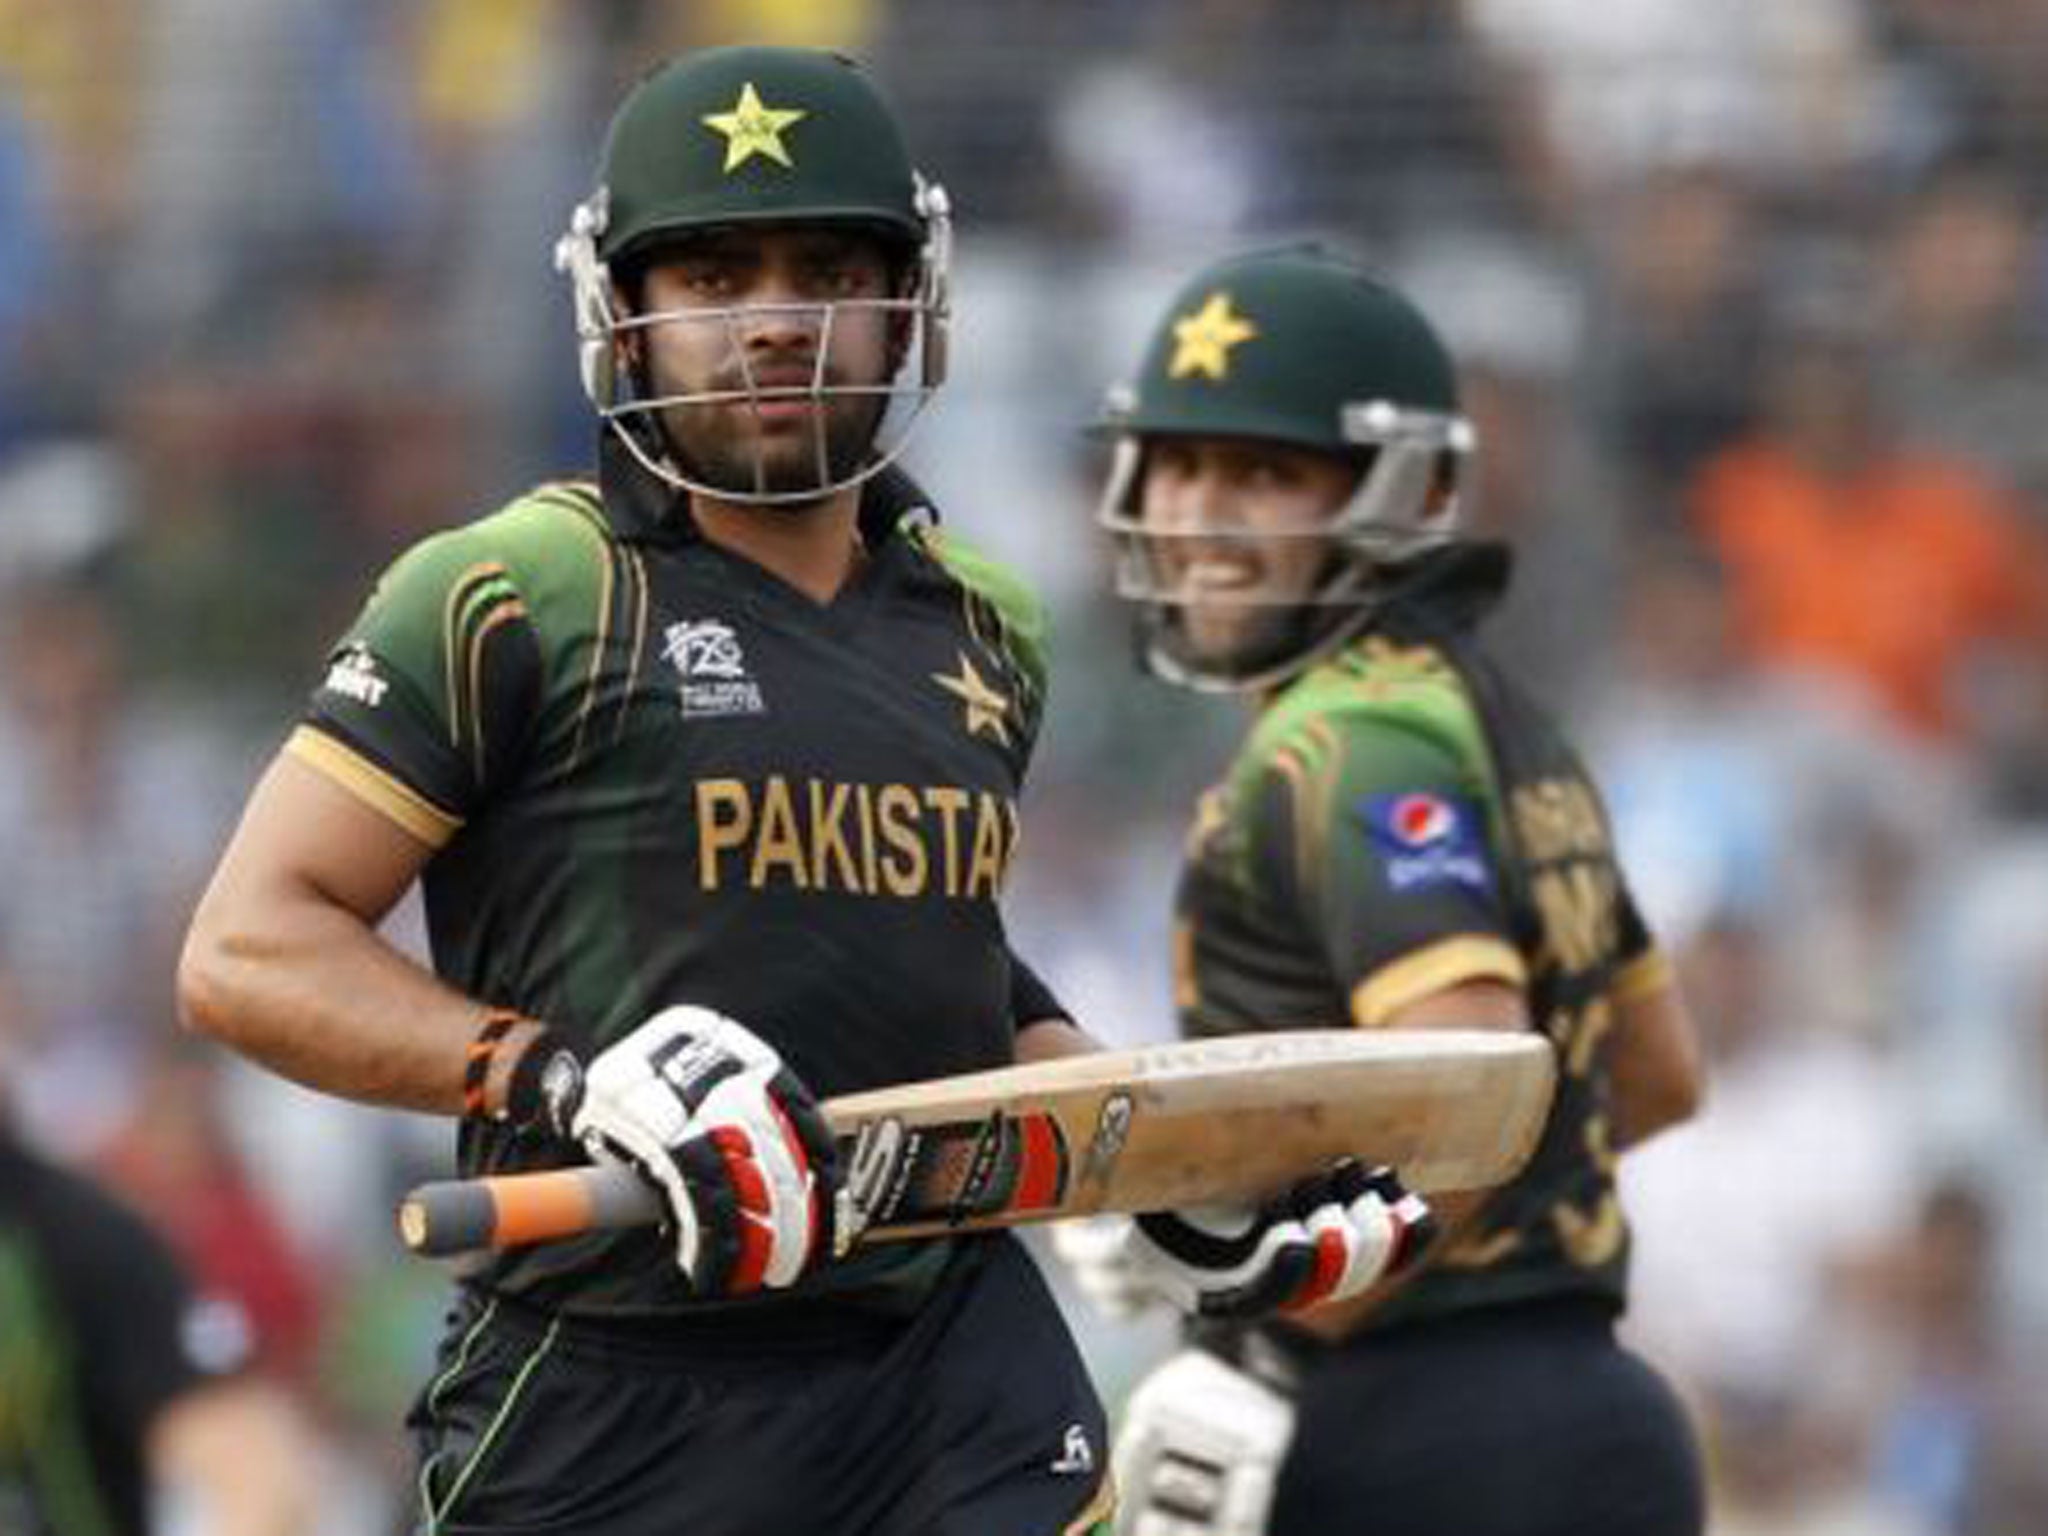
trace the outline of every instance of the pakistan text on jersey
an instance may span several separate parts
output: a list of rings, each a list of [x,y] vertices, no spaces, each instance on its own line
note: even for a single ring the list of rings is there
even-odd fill
[[[757,783],[733,778],[705,778],[694,785],[700,887],[706,891],[742,886],[758,890],[776,882],[801,890],[903,898],[937,895],[954,899],[995,899],[1003,885],[1020,836],[1016,805],[1010,797],[948,785],[866,784],[772,775]]]

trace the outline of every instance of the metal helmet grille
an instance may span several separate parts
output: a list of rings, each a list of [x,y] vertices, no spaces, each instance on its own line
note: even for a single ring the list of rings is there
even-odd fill
[[[1274,686],[1354,639],[1372,619],[1388,571],[1456,539],[1462,523],[1461,498],[1477,446],[1473,428],[1463,415],[1407,409],[1375,400],[1345,407],[1341,431],[1363,465],[1353,492],[1317,527],[1283,532],[1230,527],[1162,528],[1144,521],[1141,502],[1147,443],[1155,434],[1125,434],[1119,441],[1096,517],[1115,545],[1115,594],[1138,609],[1142,655],[1148,669],[1168,682],[1208,691],[1252,690]],[[1259,546],[1297,540],[1325,547],[1321,577],[1306,591],[1255,585],[1221,593],[1197,589],[1177,551],[1197,544],[1212,548],[1236,541]],[[1228,656],[1201,651],[1189,641],[1185,613],[1194,604],[1241,609],[1258,619]]]
[[[900,296],[623,313],[611,272],[597,254],[606,219],[604,193],[578,206],[555,251],[555,265],[571,282],[582,385],[598,416],[648,472],[678,490],[742,503],[808,503],[864,482],[899,457],[946,375],[951,251],[950,211],[944,188],[918,178],[915,201],[924,232],[907,293]],[[773,468],[763,435],[754,432],[751,462],[714,472],[677,439],[691,435],[692,416],[751,409],[759,426],[765,409],[783,403],[810,403],[808,474]],[[621,360],[628,339],[666,325],[708,328],[724,335],[723,357],[708,388],[654,393]],[[811,333],[808,378],[767,378],[745,344],[746,332],[765,321]],[[888,377],[874,380],[846,379],[836,365],[835,346],[848,331],[877,325],[890,335]]]

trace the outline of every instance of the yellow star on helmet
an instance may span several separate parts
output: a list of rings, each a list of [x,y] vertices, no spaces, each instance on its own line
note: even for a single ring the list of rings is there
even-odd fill
[[[1260,334],[1246,318],[1234,312],[1229,294],[1219,291],[1210,294],[1200,309],[1173,322],[1175,350],[1167,371],[1170,379],[1180,379],[1199,374],[1217,382],[1224,380],[1229,370],[1231,349]]]
[[[961,700],[965,706],[965,728],[970,735],[986,734],[1003,746],[1010,745],[1004,718],[1009,705],[1006,696],[994,689],[978,672],[964,651],[957,653],[959,674],[933,673],[931,677],[938,685]]]
[[[731,111],[705,115],[701,120],[709,128],[725,137],[726,149],[723,171],[729,174],[756,155],[760,155],[793,169],[793,162],[781,136],[783,131],[809,115],[806,110],[769,107],[762,102],[752,82],[746,82]]]

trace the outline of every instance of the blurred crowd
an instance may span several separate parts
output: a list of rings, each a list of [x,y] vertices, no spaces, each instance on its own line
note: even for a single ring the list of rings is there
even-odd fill
[[[1454,341],[1483,448],[1475,524],[1519,548],[1519,584],[1497,639],[1581,727],[1644,905],[1685,971],[1715,1069],[1706,1115],[1624,1165],[1638,1239],[1634,1335],[1685,1384],[1706,1427],[1720,1535],[2005,1536],[2048,1524],[2048,777],[2048,0],[1607,0],[608,0],[0,0],[0,1019],[18,1116],[42,1146],[103,1174],[163,1224],[207,1285],[244,1305],[270,1370],[317,1416],[333,1465],[325,1536],[383,1533],[406,1497],[398,1423],[446,1282],[398,1255],[388,1216],[397,1190],[446,1166],[447,1128],[316,1100],[180,1039],[168,982],[183,923],[237,806],[376,571],[406,542],[589,461],[594,429],[575,385],[566,294],[547,261],[622,84],[675,48],[739,39],[836,43],[870,60],[903,107],[920,161],[951,191],[960,228],[954,379],[910,461],[952,524],[1033,576],[1055,608],[1054,696],[1013,907],[1019,947],[1113,1041],[1166,1035],[1168,889],[1189,797],[1218,768],[1237,721],[1135,677],[1090,515],[1101,461],[1081,430],[1170,284],[1221,250],[1286,235],[1339,240],[1406,284]],[[1098,1324],[1086,1329],[1112,1395],[1142,1350]]]

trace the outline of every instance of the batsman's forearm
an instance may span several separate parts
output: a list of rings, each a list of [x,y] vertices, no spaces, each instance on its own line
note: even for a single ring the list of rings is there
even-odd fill
[[[180,1012],[187,1026],[310,1088],[374,1104],[448,1114],[461,1113],[464,1062],[481,1020],[483,1008],[395,950],[354,913],[307,893],[260,904],[201,905],[178,966]]]
[[[1015,1036],[1015,1059],[1021,1063],[1048,1060],[1062,1057],[1097,1053],[1105,1049],[1104,1045],[1069,1020],[1062,1018],[1051,1018],[1032,1022],[1019,1029]]]
[[[1705,1089],[1703,1055],[1689,1010],[1675,983],[1667,980],[1615,999],[1616,1026],[1607,1052],[1611,1082],[1611,1145],[1616,1152],[1629,1150],[1663,1130],[1685,1122],[1700,1111]]]

